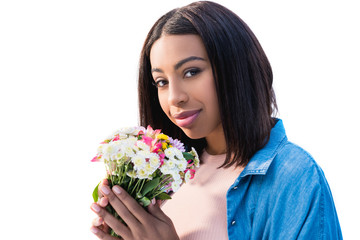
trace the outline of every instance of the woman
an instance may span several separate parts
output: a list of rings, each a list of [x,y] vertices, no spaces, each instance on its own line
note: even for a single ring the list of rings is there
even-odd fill
[[[211,2],[197,2],[179,9],[172,10],[157,21],[148,34],[141,54],[139,80],[140,125],[161,128],[164,133],[179,139],[189,146],[194,146],[201,155],[201,165],[194,179],[173,195],[173,199],[164,203],[161,209],[155,202],[149,206],[147,212],[117,186],[110,190],[105,183],[99,188],[104,196],[98,204],[93,204],[92,208],[99,216],[94,222],[91,230],[101,239],[116,239],[105,233],[108,225],[125,239],[342,239],[339,223],[329,187],[321,169],[307,152],[287,140],[282,121],[272,117],[277,107],[272,85],[272,71],[265,54],[255,36],[244,22],[236,15],[222,6]],[[127,227],[109,215],[103,208],[110,202],[127,224]]]

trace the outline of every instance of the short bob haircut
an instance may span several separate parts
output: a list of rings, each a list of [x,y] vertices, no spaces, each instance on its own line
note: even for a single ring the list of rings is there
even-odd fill
[[[216,3],[207,1],[200,1],[188,5],[184,7],[172,10],[160,18],[151,29],[146,38],[141,54],[139,66],[139,76],[138,89],[140,125],[145,126],[150,125],[154,128],[161,129],[166,134],[179,139],[188,147],[194,147],[200,154],[206,145],[205,139],[191,139],[185,135],[181,129],[171,122],[162,110],[158,98],[157,88],[154,86],[151,72],[150,51],[154,42],[163,35],[172,35],[195,34],[201,37],[211,64],[217,93],[221,117],[226,143],[226,159],[220,167],[239,166],[245,166],[253,155],[266,144],[269,138],[271,129],[276,122],[271,116],[278,111],[275,96],[272,86],[273,78],[271,66],[263,50],[255,36],[249,28],[238,16],[228,9]]]

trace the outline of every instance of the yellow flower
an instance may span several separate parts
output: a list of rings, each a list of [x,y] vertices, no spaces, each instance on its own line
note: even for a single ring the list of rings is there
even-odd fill
[[[166,142],[162,142],[162,148],[163,150],[167,149],[168,145]]]
[[[170,138],[166,135],[164,134],[161,134],[157,135],[157,138],[161,140],[167,140]]]

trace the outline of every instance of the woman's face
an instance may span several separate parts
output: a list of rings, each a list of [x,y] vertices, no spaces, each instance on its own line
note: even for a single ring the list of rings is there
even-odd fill
[[[158,88],[158,95],[161,107],[165,113],[173,123],[182,129],[188,137],[195,139],[206,137],[222,132],[222,128],[214,80],[211,65],[201,38],[197,35],[190,35],[164,35],[153,44],[150,54],[150,59],[152,70],[152,76]]]

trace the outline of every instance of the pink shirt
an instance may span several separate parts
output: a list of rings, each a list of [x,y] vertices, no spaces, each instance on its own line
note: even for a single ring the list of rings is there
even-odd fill
[[[201,164],[193,179],[186,183],[173,195],[171,200],[167,201],[163,204],[162,209],[172,220],[175,226],[177,233],[181,240],[217,240],[228,239],[227,230],[226,201],[226,195],[227,191],[241,172],[243,168],[237,168],[231,167],[226,169],[224,168],[216,169],[224,162],[226,154],[216,155],[209,155],[205,150],[201,157]]]

